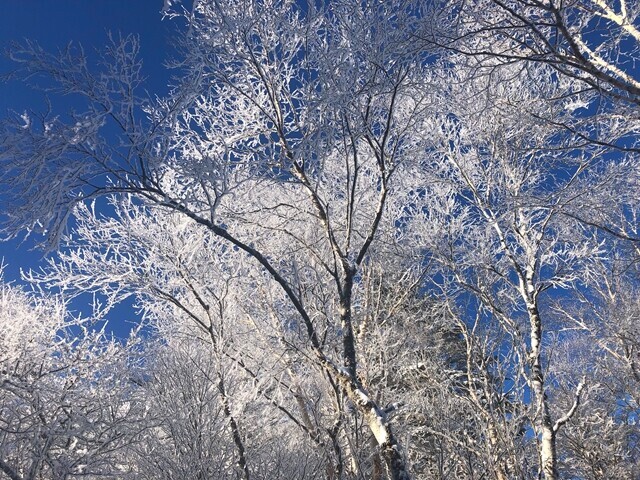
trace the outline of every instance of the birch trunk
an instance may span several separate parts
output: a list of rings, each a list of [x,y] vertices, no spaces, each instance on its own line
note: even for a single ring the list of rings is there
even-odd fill
[[[527,278],[525,296],[530,324],[530,339],[531,349],[530,353],[531,369],[531,385],[537,402],[537,430],[540,436],[539,450],[540,464],[540,470],[545,480],[557,480],[558,476],[557,466],[556,437],[545,390],[545,382],[541,358],[542,323],[535,297],[533,283]]]
[[[358,410],[363,416],[378,445],[382,457],[384,458],[389,480],[410,480],[410,476],[406,468],[404,458],[402,457],[399,445],[388,422],[385,414],[373,400],[357,380],[342,372],[339,378],[348,398],[355,404]]]

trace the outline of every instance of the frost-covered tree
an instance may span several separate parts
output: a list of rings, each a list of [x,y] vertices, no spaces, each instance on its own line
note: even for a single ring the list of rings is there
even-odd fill
[[[548,64],[560,74],[578,80],[587,88],[636,107],[640,104],[640,81],[635,64],[640,53],[640,13],[637,5],[626,1],[614,2],[602,0],[580,0],[571,2],[504,0],[481,0],[462,4],[454,1],[450,2],[450,31],[437,30],[438,36],[433,39],[439,43],[479,58],[494,57],[508,63],[514,60]]]
[[[163,340],[148,350],[149,359],[147,372],[140,384],[144,404],[148,412],[149,428],[131,450],[131,478],[152,479],[197,478],[322,478],[325,472],[314,444],[303,432],[289,426],[257,391],[256,385],[230,361],[223,367],[211,344],[196,336],[173,336]]]
[[[78,94],[87,108],[68,117],[24,113],[3,123],[0,157],[5,233],[41,235],[44,243],[61,251],[45,271],[31,279],[73,294],[87,292],[102,295],[105,309],[134,294],[146,320],[161,338],[151,377],[138,379],[154,424],[132,455],[166,452],[147,468],[174,471],[176,476],[315,477],[320,468],[328,478],[497,478],[558,478],[562,442],[576,437],[569,429],[582,413],[585,387],[579,377],[564,381],[551,344],[572,321],[559,305],[594,298],[613,268],[604,245],[616,237],[627,260],[637,255],[638,163],[632,148],[620,153],[635,137],[632,117],[590,113],[596,96],[581,75],[558,75],[558,65],[484,53],[519,47],[517,38],[484,36],[482,11],[457,10],[461,19],[479,27],[465,38],[483,52],[472,57],[436,48],[434,15],[420,1],[364,2],[243,1],[237,2],[198,1],[190,11],[166,9],[166,15],[181,15],[188,24],[180,44],[179,76],[166,99],[145,99],[137,94],[141,81],[136,38],[113,42],[97,66],[73,48],[52,56],[31,43],[14,49],[12,54],[27,79],[43,73],[58,94]],[[169,393],[174,390],[197,392],[197,403]],[[605,98],[623,101],[613,85]],[[275,435],[292,439],[268,448]],[[214,437],[224,447],[212,452]]]
[[[605,274],[608,254],[602,234],[634,240],[629,234],[637,204],[638,166],[636,158],[630,155],[611,156],[600,144],[585,143],[581,135],[575,135],[563,127],[572,97],[573,83],[553,82],[554,71],[543,65],[492,65],[481,67],[472,60],[475,76],[452,80],[443,101],[449,112],[441,125],[440,158],[432,171],[442,183],[451,186],[450,194],[437,199],[418,215],[420,228],[426,228],[430,252],[443,269],[437,287],[450,304],[454,316],[461,317],[464,328],[486,328],[493,320],[511,339],[505,350],[516,349],[516,355],[508,364],[515,368],[510,378],[517,383],[506,390],[521,388],[521,402],[527,391],[533,395],[529,420],[539,442],[540,469],[545,478],[557,478],[557,434],[576,410],[569,404],[564,413],[553,406],[551,381],[545,380],[547,374],[553,379],[551,334],[565,328],[548,304],[553,299],[564,295],[576,301],[597,285],[597,278]],[[606,232],[583,220],[597,217],[608,219]],[[576,408],[584,385],[575,378]],[[443,235],[429,235],[432,228],[442,231]],[[549,102],[550,97],[562,99],[559,103]],[[502,418],[513,418],[509,412]]]
[[[564,470],[575,477],[593,479],[611,475],[620,478],[635,478],[640,472],[640,448],[637,424],[637,417],[640,410],[640,390],[638,334],[640,314],[638,303],[638,262],[628,255],[628,247],[616,241],[609,245],[609,270],[593,281],[588,295],[582,295],[579,302],[559,300],[552,306],[571,328],[567,329],[557,347],[558,364],[555,369],[559,386],[557,395],[566,406],[575,403],[575,396],[567,386],[578,374],[586,377],[586,388],[575,417],[561,432],[561,464]]]
[[[129,471],[129,465],[122,461],[124,453],[144,427],[128,372],[133,371],[135,364],[131,341],[128,346],[109,340],[102,331],[95,331],[89,322],[71,317],[60,299],[28,294],[19,288],[3,283],[0,290],[0,470],[11,480],[91,478],[117,478]]]
[[[418,5],[360,6],[336,2],[316,8],[310,4],[303,8],[293,2],[241,2],[233,5],[199,2],[187,17],[189,28],[185,41],[185,79],[168,99],[145,107],[149,120],[143,127],[136,119],[141,103],[131,93],[139,80],[134,40],[126,41],[110,49],[106,75],[91,74],[86,60],[70,53],[53,58],[33,48],[15,54],[28,71],[52,72],[62,91],[82,93],[89,101],[89,110],[76,116],[69,125],[54,119],[27,120],[30,124],[7,127],[2,157],[11,163],[3,178],[17,186],[8,195],[13,206],[9,229],[41,224],[49,240],[56,242],[75,204],[111,192],[128,192],[153,205],[179,212],[210,231],[239,256],[248,256],[265,272],[261,284],[284,328],[298,334],[296,355],[310,359],[355,406],[375,437],[393,479],[408,475],[402,452],[376,394],[365,389],[358,376],[359,355],[354,334],[354,284],[375,240],[383,234],[393,236],[393,220],[384,217],[394,206],[386,199],[401,174],[408,180],[421,145],[420,114],[429,101],[416,80],[423,75],[422,57],[410,50],[412,23],[420,19]],[[109,121],[121,128],[121,142],[106,144],[99,131]],[[47,191],[31,187],[46,178],[55,186]],[[330,348],[325,341],[325,334],[333,337]],[[31,215],[40,210],[39,220]]]

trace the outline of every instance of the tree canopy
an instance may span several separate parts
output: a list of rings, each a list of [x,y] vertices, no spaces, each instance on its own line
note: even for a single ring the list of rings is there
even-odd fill
[[[67,478],[167,478],[487,479],[634,478],[640,474],[640,367],[638,90],[638,8],[589,0],[566,4],[493,0],[466,2],[377,1],[201,0],[189,5],[166,1],[163,15],[184,20],[170,93],[158,98],[145,93],[137,37],[113,37],[98,60],[73,46],[54,54],[29,41],[11,49],[18,77],[29,80],[43,75],[53,106],[47,113],[27,112],[5,118],[0,129],[2,230],[7,237],[32,235],[55,254],[43,271],[26,273],[33,294],[6,284],[1,305],[0,469],[12,479]],[[115,304],[133,297],[143,322],[127,342],[112,341],[94,327]],[[96,297],[94,319],[72,319],[61,300],[89,294]],[[54,110],[56,95],[77,95],[85,107],[67,114]]]

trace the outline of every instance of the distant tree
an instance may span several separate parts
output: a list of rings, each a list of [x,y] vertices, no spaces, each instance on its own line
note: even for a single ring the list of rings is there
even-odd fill
[[[68,479],[75,478],[119,477],[128,471],[129,465],[122,462],[123,455],[143,427],[139,410],[128,374],[134,357],[129,347],[109,340],[102,331],[94,331],[89,322],[71,317],[60,299],[30,295],[14,286],[3,283],[0,287],[0,424],[0,470],[11,480],[32,480],[50,478]]]

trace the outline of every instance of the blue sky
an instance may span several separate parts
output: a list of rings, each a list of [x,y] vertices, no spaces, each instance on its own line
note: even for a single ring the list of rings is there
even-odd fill
[[[146,88],[152,94],[165,94],[170,73],[163,66],[163,62],[172,56],[172,40],[178,27],[175,21],[163,20],[160,12],[163,6],[163,0],[4,0],[0,13],[0,49],[4,52],[10,43],[27,39],[35,41],[47,50],[52,51],[64,47],[70,42],[82,44],[89,57],[96,50],[101,49],[107,39],[107,32],[127,34],[136,33],[140,39],[143,70],[147,78]],[[0,256],[5,262],[4,276],[6,281],[19,281],[21,269],[37,268],[42,262],[42,252],[32,251],[33,243],[28,240],[22,243],[15,241],[0,243]],[[11,110],[22,112],[26,110],[45,111],[43,92],[33,91],[17,80],[0,84],[0,114],[3,118]],[[12,63],[3,55],[0,59],[0,75],[6,74],[12,67]]]

